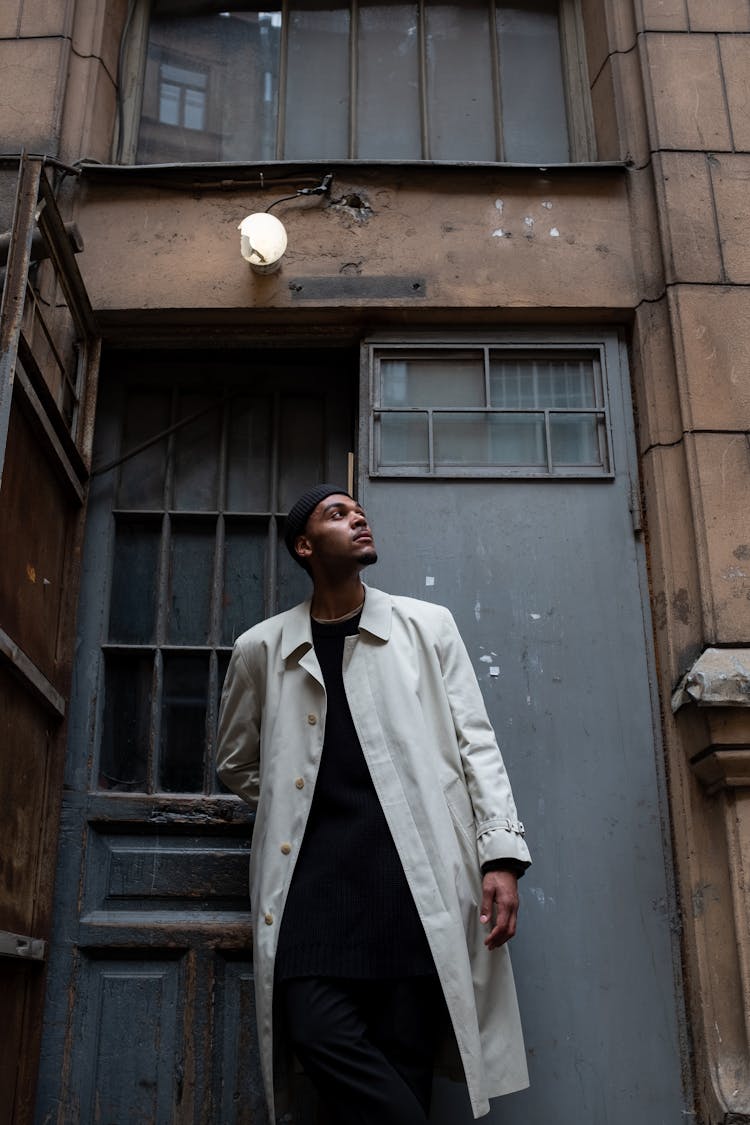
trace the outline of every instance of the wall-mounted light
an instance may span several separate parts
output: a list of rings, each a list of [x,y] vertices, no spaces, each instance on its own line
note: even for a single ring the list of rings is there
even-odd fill
[[[249,215],[243,219],[238,228],[241,235],[241,255],[250,265],[254,272],[261,274],[270,274],[278,269],[287,246],[287,233],[282,223],[274,216],[265,212],[257,212]]]
[[[319,185],[311,188],[298,188],[292,195],[281,197],[269,205],[265,212],[255,212],[245,217],[239,225],[241,237],[241,255],[250,265],[254,272],[261,274],[270,274],[278,269],[287,246],[287,235],[284,226],[276,217],[269,214],[270,210],[279,204],[303,196],[329,196],[334,174],[327,173]]]

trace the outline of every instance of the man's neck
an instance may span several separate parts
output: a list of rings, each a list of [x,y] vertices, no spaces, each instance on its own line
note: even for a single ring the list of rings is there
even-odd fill
[[[329,586],[325,581],[317,580],[314,587],[311,608],[311,614],[316,620],[323,621],[339,619],[361,607],[365,596],[365,589],[358,574],[348,580],[337,582],[335,586]]]

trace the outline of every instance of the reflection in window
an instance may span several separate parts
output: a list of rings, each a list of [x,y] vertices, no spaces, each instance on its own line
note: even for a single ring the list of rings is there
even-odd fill
[[[205,127],[206,89],[207,80],[205,74],[162,63],[160,67],[159,102],[159,122],[166,125],[181,126],[188,129],[201,130]]]
[[[397,347],[375,351],[372,472],[377,475],[449,476],[454,475],[610,475],[604,390],[598,353],[549,355],[487,347],[471,349],[447,348],[434,353],[416,351],[399,355]]]
[[[287,0],[271,11],[241,1],[221,11],[218,4],[188,0],[178,8],[169,0],[154,0],[150,25],[137,156],[138,162],[354,158],[371,159],[567,162],[571,158],[561,37],[560,0],[524,0],[524,4],[482,0],[451,4],[428,0],[418,4],[386,0]]]

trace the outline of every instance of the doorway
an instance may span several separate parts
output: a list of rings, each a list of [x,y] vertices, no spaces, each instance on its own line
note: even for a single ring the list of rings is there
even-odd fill
[[[252,816],[217,780],[212,764],[219,693],[233,641],[243,628],[306,597],[309,581],[283,549],[283,515],[311,483],[347,480],[347,453],[357,445],[359,495],[376,530],[381,561],[365,577],[375,587],[447,604],[459,623],[501,743],[535,862],[522,883],[521,928],[512,948],[533,1085],[495,1105],[487,1121],[513,1125],[668,1125],[688,1109],[681,1086],[682,1026],[664,796],[651,690],[651,652],[626,351],[616,333],[556,334],[553,339],[522,333],[475,337],[374,337],[361,348],[359,405],[354,351],[342,349],[124,353],[108,358],[102,380],[86,546],[45,1038],[37,1121],[163,1125],[267,1125],[255,1041],[251,944],[246,883]],[[435,1125],[465,1125],[472,1119],[462,1087],[438,1079]]]

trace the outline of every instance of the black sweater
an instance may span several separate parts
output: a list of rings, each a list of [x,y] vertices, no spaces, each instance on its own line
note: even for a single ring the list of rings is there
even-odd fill
[[[311,810],[284,911],[276,960],[276,980],[308,976],[329,976],[370,979],[431,974],[435,970],[425,935],[358,739],[345,694],[342,671],[344,637],[358,632],[359,616],[338,624],[312,623],[313,642],[326,687],[327,712],[323,749]]]

